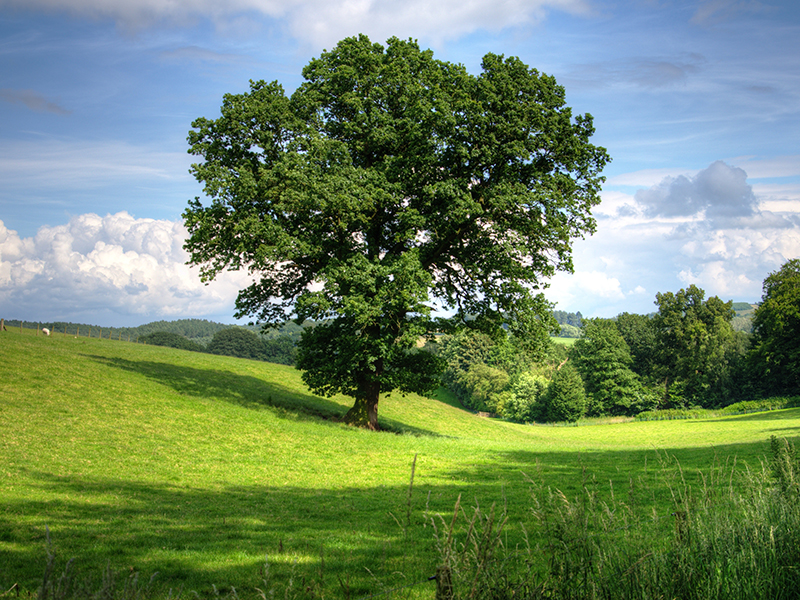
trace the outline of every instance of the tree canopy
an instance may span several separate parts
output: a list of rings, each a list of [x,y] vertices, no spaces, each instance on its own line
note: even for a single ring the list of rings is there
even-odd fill
[[[765,392],[795,394],[800,393],[800,259],[793,259],[788,261],[778,270],[768,275],[764,281],[762,300],[753,317],[753,332],[752,355],[755,359],[757,372],[761,376]]]
[[[656,300],[659,310],[652,320],[656,335],[656,371],[660,373],[665,383],[665,397],[669,397],[672,385],[678,385],[681,400],[706,405],[722,402],[728,394],[731,385],[729,364],[741,351],[731,324],[734,314],[731,302],[724,302],[715,295],[705,300],[705,291],[693,284],[677,293],[657,293]]]
[[[376,428],[379,393],[392,390],[421,391],[438,385],[439,362],[433,354],[413,350],[419,338],[444,327],[432,317],[433,306],[450,311],[449,326],[469,326],[491,333],[506,325],[536,346],[554,326],[541,290],[556,270],[572,270],[571,240],[595,231],[591,208],[599,202],[602,170],[609,158],[605,150],[588,142],[595,131],[591,115],[573,115],[556,80],[528,67],[518,59],[486,54],[480,75],[470,75],[462,66],[440,61],[413,42],[391,38],[385,47],[362,36],[345,39],[303,68],[304,82],[288,97],[279,83],[252,82],[248,93],[225,95],[219,119],[197,118],[189,135],[190,152],[202,159],[191,168],[211,202],[192,201],[183,215],[190,234],[185,246],[206,281],[227,269],[248,269],[255,281],[238,295],[236,316],[250,315],[265,323],[310,319],[319,323],[302,334],[297,361],[307,385],[318,394],[346,393],[356,401],[347,422]]]
[[[586,319],[582,336],[571,348],[570,355],[584,383],[586,393],[590,400],[588,410],[590,414],[624,415],[629,413],[641,390],[641,385],[636,375],[630,368],[633,362],[628,345],[619,331],[615,322],[607,319]]]

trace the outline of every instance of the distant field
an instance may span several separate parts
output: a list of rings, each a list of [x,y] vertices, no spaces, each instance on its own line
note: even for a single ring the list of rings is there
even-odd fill
[[[116,341],[57,335],[49,338],[11,329],[0,334],[0,475],[0,595],[16,584],[23,594],[35,594],[45,565],[47,529],[60,566],[74,556],[78,570],[97,573],[108,564],[116,571],[160,572],[156,582],[166,590],[196,590],[202,598],[235,587],[242,597],[257,597],[256,588],[263,589],[265,557],[275,586],[290,579],[317,582],[328,597],[360,597],[380,590],[424,581],[437,567],[431,515],[450,516],[459,494],[465,506],[506,506],[509,513],[508,544],[521,542],[523,528],[535,532],[531,491],[556,487],[572,498],[583,483],[596,482],[599,495],[617,494],[629,503],[645,505],[671,529],[669,480],[683,473],[690,487],[702,485],[697,473],[719,463],[759,469],[771,435],[797,437],[800,432],[800,409],[709,420],[616,423],[581,427],[528,426],[477,417],[443,400],[395,394],[380,401],[380,423],[391,432],[375,433],[352,429],[337,422],[350,405],[345,397],[325,399],[308,394],[292,367]],[[432,584],[422,583],[407,589],[408,597],[432,598]],[[413,490],[409,498],[410,474],[416,456]]]

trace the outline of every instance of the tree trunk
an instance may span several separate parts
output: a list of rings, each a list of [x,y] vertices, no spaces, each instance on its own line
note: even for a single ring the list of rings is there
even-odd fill
[[[378,404],[380,389],[380,384],[376,381],[369,381],[362,384],[358,395],[356,396],[354,406],[349,410],[345,416],[345,422],[351,425],[367,428],[374,431],[379,431],[377,419],[378,413]]]

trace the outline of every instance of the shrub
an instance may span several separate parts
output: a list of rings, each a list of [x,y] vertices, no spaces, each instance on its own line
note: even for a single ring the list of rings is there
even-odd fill
[[[251,331],[240,327],[233,327],[219,331],[215,334],[207,349],[207,351],[213,354],[231,356],[243,358],[256,359],[261,358],[262,350],[262,344],[258,335]]]
[[[137,341],[150,345],[154,345],[168,347],[199,352],[206,352],[205,347],[179,334],[163,331],[158,331],[150,334],[139,337]]]
[[[543,376],[529,371],[521,374],[503,406],[503,416],[511,420],[519,422],[530,422],[542,419],[542,408],[543,398],[548,388],[548,380]]]
[[[569,422],[575,422],[584,415],[586,406],[586,396],[581,378],[577,370],[569,362],[555,372],[542,401],[545,408],[544,414],[547,421],[554,422],[564,421]]]

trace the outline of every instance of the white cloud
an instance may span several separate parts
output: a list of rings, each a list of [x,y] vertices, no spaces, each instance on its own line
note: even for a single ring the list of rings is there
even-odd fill
[[[185,264],[188,256],[182,247],[187,234],[182,223],[167,220],[137,219],[125,212],[111,215],[84,214],[73,218],[65,225],[41,228],[33,238],[21,238],[0,221],[0,309],[6,317],[45,321],[52,320],[75,320],[76,316],[98,311],[106,315],[116,315],[117,320],[109,325],[138,324],[148,319],[175,318],[199,318],[216,315],[222,318],[232,318],[234,300],[238,290],[250,283],[245,273],[225,274],[208,286],[201,284],[197,270]]]
[[[693,177],[682,176],[665,178],[662,182],[651,188],[639,190],[635,196],[636,201],[642,206],[648,216],[684,216],[688,217],[704,212],[709,217],[739,217],[753,215],[757,203],[751,187],[746,181],[747,175],[744,170],[730,166],[721,161],[716,161]]]
[[[547,295],[564,310],[579,311],[586,315],[611,317],[624,311],[645,313],[652,311],[656,292],[676,291],[693,283],[704,289],[708,295],[717,295],[726,300],[756,301],[760,297],[763,279],[790,259],[800,257],[800,189],[793,180],[750,186],[743,169],[718,161],[693,174],[668,172],[659,180],[654,180],[656,172],[639,172],[614,178],[610,184],[629,186],[633,181],[648,181],[651,185],[632,195],[613,189],[603,191],[603,203],[597,208],[598,226],[595,236],[574,244],[575,276],[557,274]],[[761,172],[792,177],[794,160],[779,157],[761,164]]]
[[[556,303],[558,309],[570,310],[563,307],[584,306],[584,311],[590,305],[604,304],[610,301],[617,301],[625,298],[618,279],[600,271],[577,271],[573,274],[559,273],[551,281],[550,286],[546,292],[547,299]]]
[[[175,0],[169,3],[158,0],[0,0],[0,6],[20,7],[29,10],[56,10],[84,16],[113,19],[122,28],[134,30],[157,24],[184,25],[203,18],[211,19],[222,29],[227,29],[248,15],[259,14],[267,18],[287,20],[289,31],[299,39],[318,45],[332,45],[344,36],[365,32],[378,41],[383,41],[391,35],[425,37],[437,40],[452,39],[480,29],[498,31],[504,28],[540,22],[551,9],[576,14],[588,14],[592,11],[589,0],[510,0],[499,3],[486,0],[463,2],[456,0],[443,0],[437,3],[426,0],[388,0],[341,0],[334,2],[327,0],[232,0],[225,2],[210,0]]]

